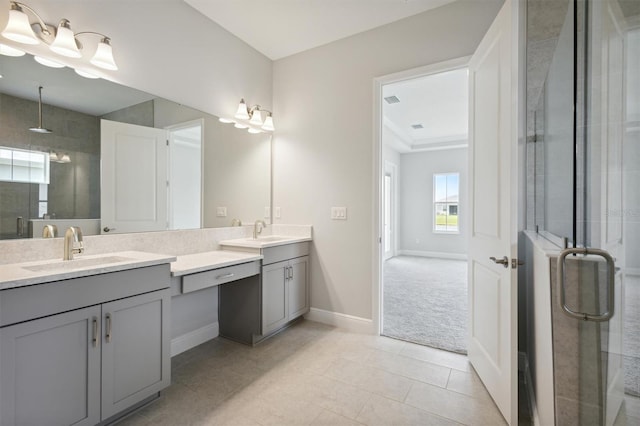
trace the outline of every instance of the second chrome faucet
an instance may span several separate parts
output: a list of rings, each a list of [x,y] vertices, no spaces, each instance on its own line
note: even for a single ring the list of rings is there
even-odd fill
[[[65,233],[64,240],[64,247],[63,260],[72,260],[74,255],[74,254],[78,254],[83,253],[84,249],[83,244],[83,236],[80,227],[71,226],[67,229]]]
[[[263,220],[256,220],[253,231],[253,239],[257,239],[259,237],[258,236],[267,225],[266,224]]]

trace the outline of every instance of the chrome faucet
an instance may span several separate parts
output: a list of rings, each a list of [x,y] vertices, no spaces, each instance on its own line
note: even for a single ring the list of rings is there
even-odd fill
[[[263,220],[256,220],[253,231],[253,239],[257,239],[259,237],[258,236],[267,225],[266,224]]]
[[[71,226],[67,229],[65,233],[64,240],[64,247],[63,260],[72,260],[75,253],[79,254],[84,252],[83,241],[83,236],[80,227]]]
[[[47,224],[43,226],[42,237],[45,238],[53,238],[57,237],[58,233],[57,225]]]

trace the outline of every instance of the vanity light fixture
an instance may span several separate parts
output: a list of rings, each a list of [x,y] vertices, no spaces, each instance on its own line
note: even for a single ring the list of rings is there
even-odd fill
[[[266,132],[273,132],[275,129],[273,121],[272,112],[264,109],[259,105],[255,105],[248,107],[244,99],[241,99],[236,112],[234,119],[224,118],[219,118],[219,121],[223,123],[233,123],[236,128],[243,129],[247,129],[251,134]],[[267,115],[263,120],[263,111]]]
[[[60,55],[72,58],[81,58],[83,46],[77,38],[78,36],[92,34],[100,37],[95,53],[89,62],[95,66],[104,69],[114,71],[118,69],[113,57],[113,53],[109,37],[101,33],[90,31],[74,33],[71,28],[69,20],[62,18],[57,27],[45,23],[39,15],[31,7],[16,1],[10,1],[10,7],[9,20],[5,28],[1,33],[3,37],[19,43],[33,45],[42,42],[49,46],[51,51]],[[1,44],[0,53],[11,56],[18,56],[19,50]],[[29,12],[36,17],[37,23],[31,24],[25,10]],[[6,46],[14,51],[8,50],[5,54]]]

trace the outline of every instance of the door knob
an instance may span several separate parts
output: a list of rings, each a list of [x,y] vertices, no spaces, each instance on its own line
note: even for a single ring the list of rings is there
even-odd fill
[[[490,257],[490,261],[491,259],[494,263],[503,265],[507,269],[509,265],[509,261],[507,256],[504,256],[500,259],[495,258],[497,257]]]
[[[113,231],[117,229],[115,228],[110,228],[107,226],[106,225],[103,229],[104,232],[107,233],[111,231]]]

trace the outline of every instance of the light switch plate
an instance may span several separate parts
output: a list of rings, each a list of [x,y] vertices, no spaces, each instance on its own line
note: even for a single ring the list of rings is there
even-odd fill
[[[275,218],[280,219],[281,217],[281,207],[275,207]]]
[[[227,215],[227,207],[217,207],[216,210],[216,216],[219,217],[226,217]]]
[[[347,220],[347,207],[332,207],[331,210],[331,219],[334,220]]]

